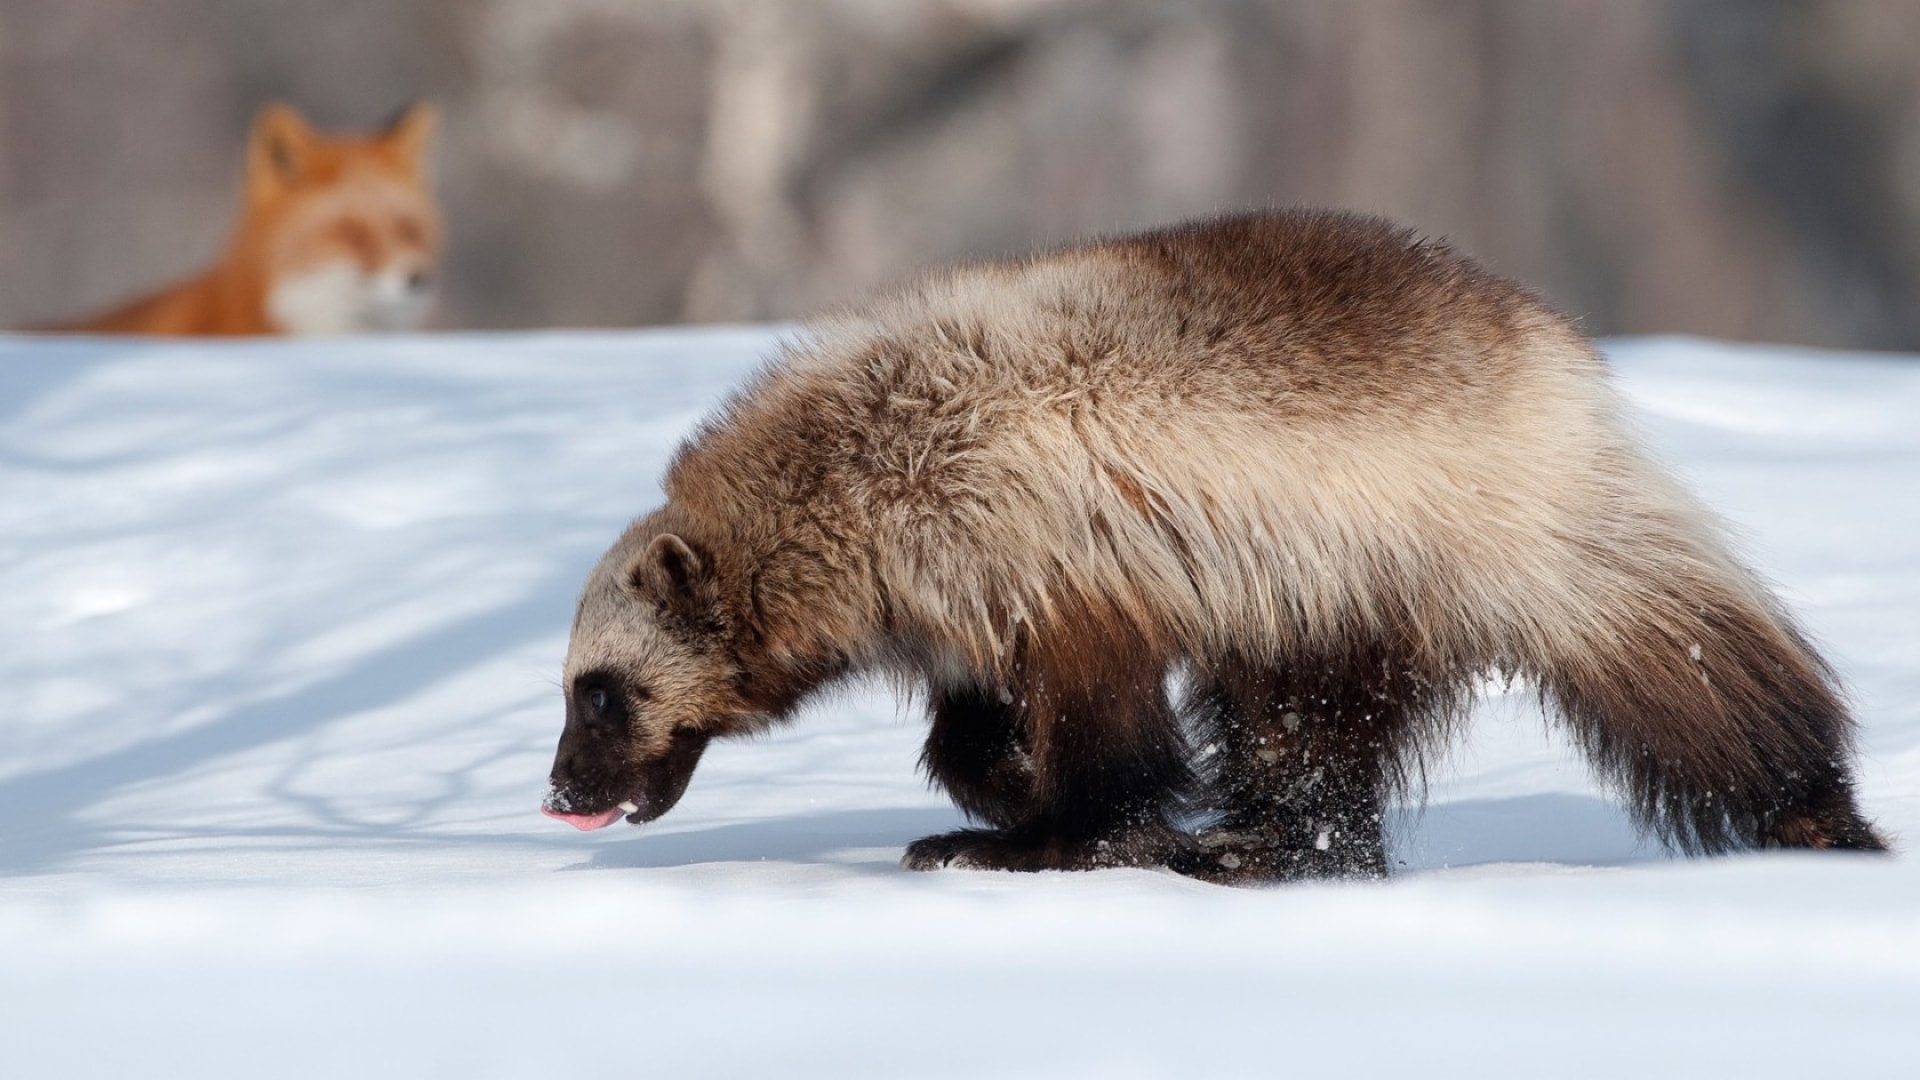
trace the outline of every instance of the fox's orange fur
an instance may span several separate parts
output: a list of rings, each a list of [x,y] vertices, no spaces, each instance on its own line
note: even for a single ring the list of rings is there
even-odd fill
[[[1601,358],[1565,317],[1450,250],[1368,218],[1284,212],[1216,221],[1008,263],[959,268],[821,321],[684,444],[665,480],[668,503],[630,527],[587,581],[566,664],[567,715],[547,810],[582,828],[657,816],[679,796],[709,738],[762,731],[819,686],[859,670],[890,672],[928,695],[933,716],[923,764],[981,827],[915,842],[906,863],[1028,869],[1159,863],[1222,882],[1384,871],[1383,802],[1456,727],[1479,680],[1492,672],[1532,680],[1643,824],[1686,851],[1768,846],[1880,849],[1852,798],[1851,721],[1829,671],[1767,588],[1730,553],[1717,523],[1635,445]],[[1172,672],[1185,672],[1185,703],[1168,698]]]
[[[73,332],[166,335],[326,334],[416,329],[424,319],[431,296],[442,237],[441,217],[427,181],[425,157],[437,117],[432,107],[421,103],[405,111],[386,129],[370,135],[333,135],[316,132],[292,107],[272,103],[256,116],[246,151],[243,205],[222,256],[202,273],[97,316],[56,329]]]

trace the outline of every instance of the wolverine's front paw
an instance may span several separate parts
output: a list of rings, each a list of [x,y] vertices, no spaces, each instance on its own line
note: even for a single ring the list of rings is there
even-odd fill
[[[949,867],[973,869],[1033,869],[1037,867],[1016,867],[1009,864],[1008,840],[1002,832],[983,829],[963,829],[922,838],[909,844],[902,859],[902,866],[907,870],[926,871]]]
[[[901,864],[909,870],[932,870],[944,867],[1031,872],[1049,870],[1073,871],[1115,867],[1164,865],[1174,849],[1173,833],[1160,827],[1115,832],[1103,838],[1079,841],[1026,828],[1004,830],[964,829],[920,839],[908,845]]]

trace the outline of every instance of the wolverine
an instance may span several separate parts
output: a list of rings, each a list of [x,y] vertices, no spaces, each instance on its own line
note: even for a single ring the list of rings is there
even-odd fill
[[[1383,808],[1412,791],[1490,675],[1532,686],[1642,828],[1688,854],[1759,848],[1885,849],[1854,801],[1852,722],[1833,673],[1768,588],[1731,553],[1718,522],[1637,446],[1602,358],[1571,322],[1526,290],[1439,244],[1379,220],[1337,212],[1285,211],[1217,219],[1018,260],[957,267],[815,321],[681,445],[665,477],[666,503],[631,525],[591,573],[580,599],[563,676],[566,715],[544,811],[583,829],[653,819],[675,805],[710,740],[765,731],[828,683],[878,672],[926,697],[931,720],[921,764],[976,826],[914,841],[903,865],[1013,870],[1154,866],[1225,884],[1384,874]]]

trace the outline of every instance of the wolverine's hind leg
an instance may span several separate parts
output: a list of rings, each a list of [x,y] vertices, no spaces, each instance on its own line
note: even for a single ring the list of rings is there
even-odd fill
[[[1215,819],[1173,865],[1183,873],[1224,884],[1311,878],[1383,876],[1387,868],[1382,822],[1386,800],[1415,754],[1414,742],[1436,724],[1444,689],[1415,676],[1377,649],[1277,666],[1234,657],[1197,671],[1189,690],[1189,708],[1201,730],[1200,762]]]

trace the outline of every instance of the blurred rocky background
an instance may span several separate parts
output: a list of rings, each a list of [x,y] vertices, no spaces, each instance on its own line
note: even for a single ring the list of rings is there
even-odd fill
[[[0,0],[0,327],[80,313],[189,270],[215,254],[235,206],[240,146],[255,107],[286,98],[327,128],[372,127],[413,97],[444,106],[438,166],[453,241],[439,326],[457,328],[623,325],[789,317],[940,263],[1252,205],[1331,204],[1383,212],[1454,242],[1543,291],[1598,333],[1682,331],[1732,338],[1920,350],[1920,3],[1900,0],[153,0]]]

